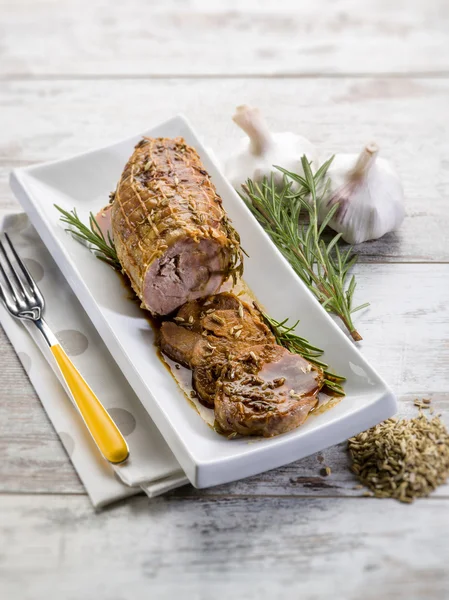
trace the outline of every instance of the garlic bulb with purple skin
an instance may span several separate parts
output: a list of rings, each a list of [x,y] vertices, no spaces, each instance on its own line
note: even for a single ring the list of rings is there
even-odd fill
[[[225,173],[230,182],[238,190],[249,178],[258,184],[266,177],[273,173],[276,185],[282,185],[283,174],[275,169],[274,165],[280,166],[287,170],[303,175],[303,170],[301,166],[301,156],[306,155],[314,172],[319,168],[318,155],[317,151],[313,144],[305,138],[290,132],[280,133],[271,132],[258,109],[245,105],[237,107],[233,120],[249,137],[242,140],[235,153],[227,161],[225,167]]]
[[[358,244],[365,241],[377,239],[399,227],[405,216],[403,188],[400,179],[388,161],[378,157],[378,148],[376,144],[368,144],[358,156],[354,154],[336,154],[328,170],[329,184],[327,191],[318,206],[319,220],[323,221],[333,207],[338,203],[338,208],[328,224],[332,229],[342,234],[342,239],[351,244]]]

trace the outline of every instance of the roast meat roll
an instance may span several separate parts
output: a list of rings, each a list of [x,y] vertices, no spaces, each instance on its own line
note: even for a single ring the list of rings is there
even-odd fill
[[[196,151],[185,143],[182,138],[144,138],[136,147],[125,168],[117,187],[112,203],[111,214],[112,233],[119,260],[144,308],[157,315],[167,315],[186,302],[214,293],[228,276],[242,271],[241,252],[238,235],[230,224],[222,205],[222,201],[203,166]]]

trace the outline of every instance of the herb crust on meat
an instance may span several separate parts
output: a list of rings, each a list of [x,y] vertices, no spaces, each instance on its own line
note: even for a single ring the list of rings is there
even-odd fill
[[[119,260],[143,306],[154,314],[163,315],[168,314],[186,302],[215,292],[227,277],[241,275],[243,269],[242,254],[239,237],[233,228],[222,206],[222,201],[202,164],[197,152],[181,138],[144,138],[137,145],[123,172],[112,200],[112,233]]]

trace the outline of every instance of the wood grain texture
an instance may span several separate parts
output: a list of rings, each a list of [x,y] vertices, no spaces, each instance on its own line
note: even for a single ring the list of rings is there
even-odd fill
[[[207,81],[173,79],[161,81],[23,82],[6,82],[0,88],[0,207],[12,207],[12,195],[7,186],[8,167],[59,158],[107,144],[139,131],[144,130],[179,112],[185,113],[220,159],[225,159],[232,151],[241,134],[231,119],[235,106],[244,102],[260,106],[274,130],[294,130],[313,140],[325,154],[359,151],[367,141],[376,139],[381,148],[381,155],[393,161],[405,185],[407,218],[398,232],[359,247],[362,262],[449,261],[449,212],[447,206],[449,191],[449,128],[447,116],[449,101],[449,84],[448,80],[350,78],[341,80],[323,79],[277,80],[229,80]],[[32,127],[29,121],[32,106]]]
[[[355,322],[365,339],[359,346],[364,355],[390,384],[400,398],[400,414],[407,417],[418,414],[412,402],[417,397],[434,397],[435,412],[442,412],[449,427],[449,286],[441,284],[449,279],[449,265],[386,264],[382,265],[364,264],[355,268],[360,288],[356,292],[357,304],[368,299],[372,302],[371,308],[359,314]],[[3,392],[0,407],[0,454],[6,458],[0,462],[0,490],[7,492],[34,492],[41,493],[62,492],[81,493],[82,487],[42,409],[11,347],[0,329],[0,359],[4,369],[0,370],[0,388]],[[235,494],[256,495],[279,494],[326,496],[360,495],[362,491],[352,489],[357,482],[348,469],[349,461],[343,444],[288,466],[244,481],[199,492],[184,488],[176,493],[200,496],[206,494],[231,495]],[[331,477],[321,477],[320,471],[324,464],[332,468]],[[449,486],[438,489],[439,495],[449,495]]]
[[[323,0],[319,2],[248,0],[232,0],[224,2],[173,0],[163,2],[132,0],[112,3],[105,0],[92,0],[59,2],[42,0],[2,0],[0,26],[0,74],[4,76],[46,76],[61,77],[82,76],[182,75],[213,76],[334,74],[399,73],[447,73],[449,69],[449,6],[445,0],[398,0],[391,2],[384,0]]]
[[[186,598],[223,600],[235,596],[247,600],[282,598],[366,600],[443,600],[449,585],[448,500],[435,499],[405,507],[393,501],[346,499],[242,498],[188,500],[175,498],[150,500],[138,497],[95,515],[86,497],[34,497],[2,496],[0,500],[2,545],[0,551],[2,578],[0,589],[2,597],[35,600],[47,598],[114,600],[130,599],[146,595],[163,600]]]

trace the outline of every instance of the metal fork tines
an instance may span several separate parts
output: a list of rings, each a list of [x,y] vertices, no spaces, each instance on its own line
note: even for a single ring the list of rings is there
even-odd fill
[[[29,319],[35,321],[41,317],[45,306],[44,299],[37,285],[33,279],[25,265],[18,255],[7,233],[4,234],[16,266],[15,267],[8,254],[5,247],[0,237],[0,271],[3,277],[4,284],[0,283],[0,294],[9,312],[18,318]]]
[[[55,337],[46,325],[42,318],[45,306],[44,298],[39,288],[22,260],[19,256],[14,247],[8,234],[4,233],[7,244],[4,244],[0,237],[0,296],[9,313],[16,318],[31,321],[39,328],[50,346],[57,342]]]

